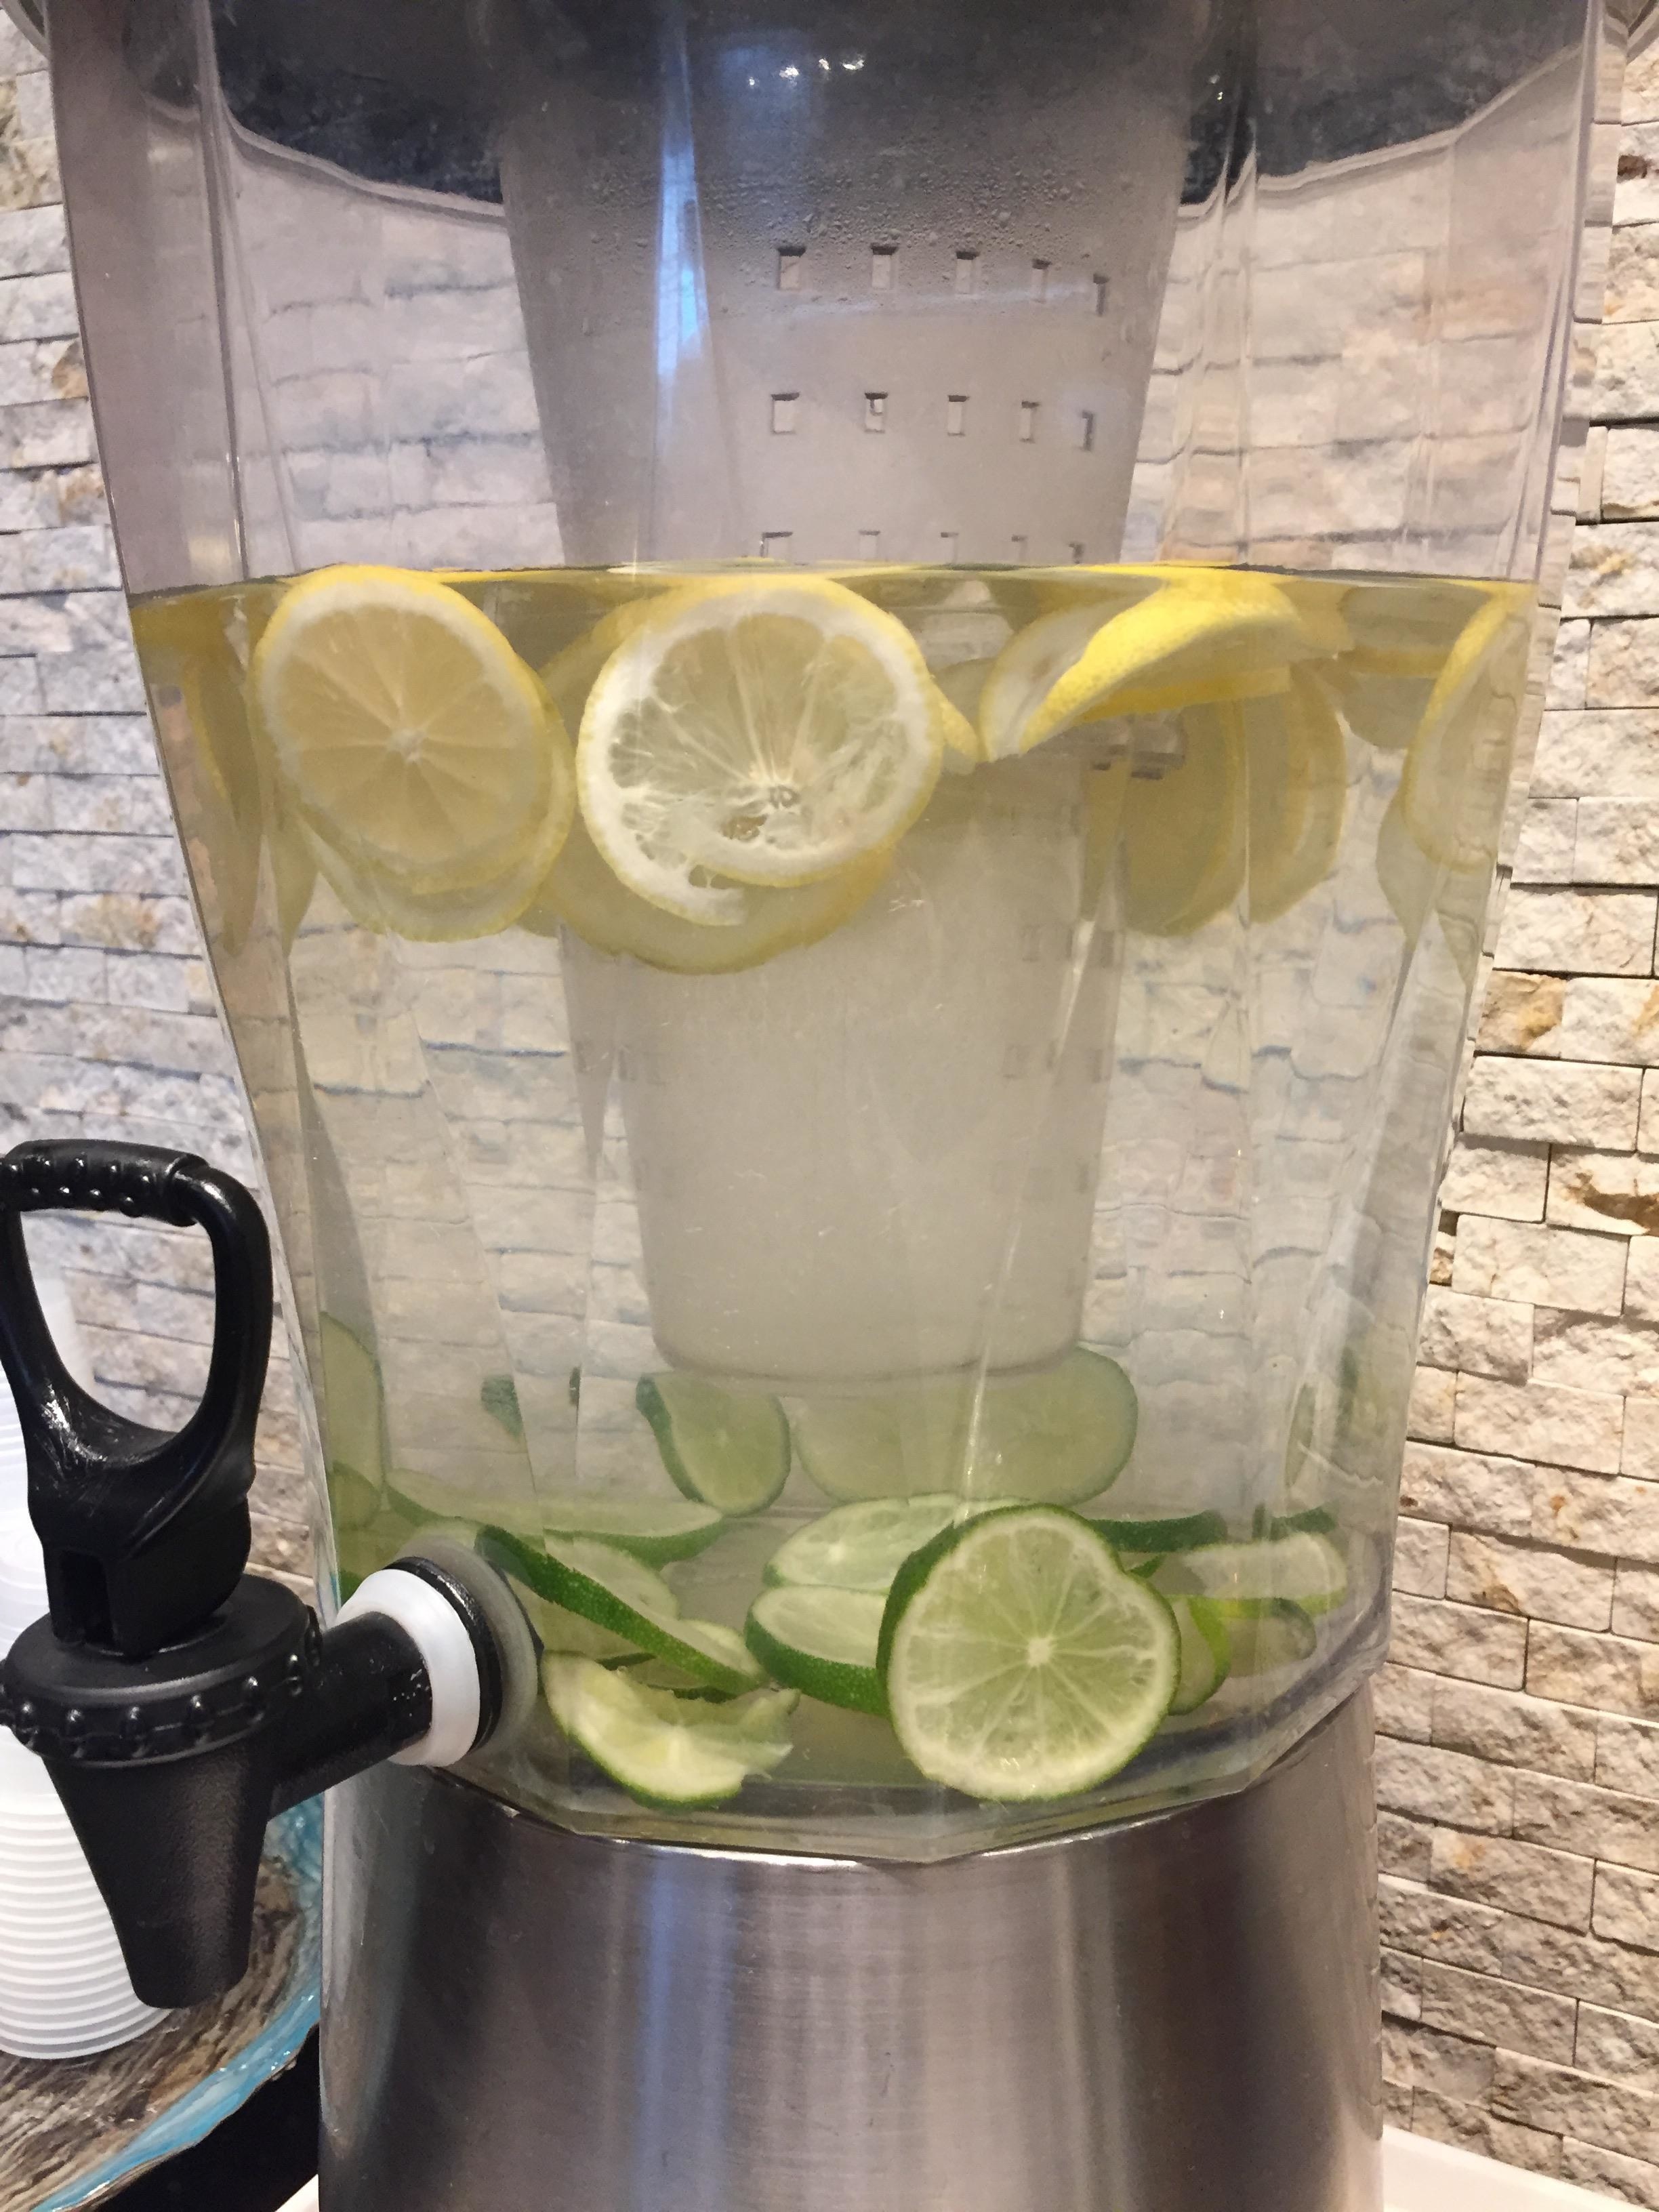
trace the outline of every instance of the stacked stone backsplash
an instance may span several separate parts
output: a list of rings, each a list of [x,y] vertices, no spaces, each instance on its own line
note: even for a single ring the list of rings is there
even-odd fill
[[[48,78],[40,55],[0,16],[0,1146],[32,1135],[118,1137],[199,1151],[238,1174],[252,1175],[252,1155],[234,1069],[211,990],[133,655],[95,452],[53,146]],[[27,1235],[38,1263],[65,1275],[101,1395],[122,1412],[175,1427],[200,1389],[211,1332],[211,1270],[204,1241],[183,1232],[65,1216],[32,1218]],[[280,1330],[260,1437],[255,1550],[264,1565],[303,1578],[310,1561],[296,1410]]]
[[[1659,907],[1659,52],[1632,62],[1624,86],[1603,328],[1585,332],[1596,368],[1560,632],[1443,1201],[1404,1469],[1392,1659],[1379,1684],[1379,1789],[1389,2106],[1402,2124],[1651,2207],[1659,2207],[1659,990],[1654,947]],[[1600,268],[1594,233],[1583,313],[1597,313]]]
[[[1630,72],[1593,428],[1583,458],[1577,533],[1547,712],[1444,1198],[1405,1472],[1395,1655],[1379,1690],[1388,2101],[1397,2121],[1659,2208],[1659,59]],[[218,1022],[131,651],[86,403],[43,68],[0,17],[0,1142],[33,1133],[121,1135],[198,1148],[244,1175],[254,1167],[233,1063]],[[210,1326],[210,1271],[193,1240],[159,1231],[43,1220],[30,1227],[36,1251],[66,1273],[102,1392],[138,1416],[175,1424],[200,1382]],[[261,1443],[257,1548],[265,1564],[302,1576],[307,1559],[298,1414],[281,1349]]]

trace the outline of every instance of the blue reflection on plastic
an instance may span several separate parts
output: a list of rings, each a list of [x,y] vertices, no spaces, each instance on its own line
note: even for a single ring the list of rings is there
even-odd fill
[[[283,1863],[291,1879],[301,1925],[294,1963],[280,2008],[261,2031],[231,2059],[199,2081],[107,2160],[39,2202],[33,2212],[69,2212],[141,2171],[201,2141],[293,2059],[318,2019],[321,1909],[322,1808],[315,1799],[279,1817],[267,1831],[266,1852]]]

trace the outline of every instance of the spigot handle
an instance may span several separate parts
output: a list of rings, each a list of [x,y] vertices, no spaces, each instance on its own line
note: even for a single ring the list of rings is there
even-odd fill
[[[247,1560],[254,1431],[269,1356],[273,1292],[269,1237],[258,1206],[245,1188],[194,1154],[115,1142],[35,1141],[17,1146],[0,1161],[0,1359],[16,1401],[27,1455],[30,1513],[45,1549],[52,1627],[60,1639],[143,1657],[179,1641],[203,1625],[231,1595]],[[205,1231],[215,1261],[215,1328],[207,1382],[199,1406],[181,1429],[171,1434],[131,1420],[98,1403],[64,1370],[41,1311],[21,1231],[23,1212],[60,1209],[108,1212]]]

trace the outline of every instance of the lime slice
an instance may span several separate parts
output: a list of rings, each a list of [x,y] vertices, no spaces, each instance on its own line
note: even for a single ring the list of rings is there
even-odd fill
[[[533,1497],[524,1493],[506,1496],[462,1490],[457,1485],[411,1468],[393,1468],[387,1478],[386,1503],[416,1525],[434,1519],[457,1519],[478,1524],[489,1523],[537,1540],[544,1532],[544,1511]]]
[[[568,1735],[628,1793],[646,1804],[670,1808],[720,1803],[736,1796],[750,1776],[770,1771],[787,1758],[792,1747],[787,1723],[799,1696],[793,1690],[764,1689],[727,1703],[713,1703],[636,1683],[627,1670],[611,1670],[588,1658],[548,1656],[542,1667],[544,1693],[551,1715]]]
[[[516,1440],[522,1441],[524,1435],[523,1418],[514,1379],[510,1373],[498,1373],[485,1376],[480,1387],[479,1397],[482,1408]]]
[[[1250,921],[1267,922],[1286,912],[1324,878],[1336,859],[1346,799],[1346,755],[1341,726],[1319,684],[1302,670],[1292,669],[1287,690],[1279,697],[1241,706],[1249,797],[1247,884]]]
[[[478,1548],[493,1564],[544,1597],[714,1687],[736,1692],[751,1688],[763,1676],[738,1633],[717,1623],[684,1618],[673,1591],[650,1567],[611,1545],[584,1538],[550,1540],[540,1549],[500,1528],[487,1528],[479,1534]]]
[[[641,1377],[636,1387],[635,1404],[650,1425],[670,1477],[685,1497],[733,1518],[758,1512],[775,1501],[788,1477],[791,1451],[788,1424],[777,1399],[762,1394],[740,1394],[685,1373],[665,1373]]]
[[[1116,1551],[1139,1554],[1162,1554],[1224,1542],[1229,1535],[1225,1521],[1218,1512],[1203,1511],[1186,1516],[1139,1519],[1109,1518],[1091,1516],[1091,1523]]]
[[[713,1508],[689,1499],[553,1496],[538,1500],[541,1524],[555,1540],[575,1536],[611,1544],[651,1567],[695,1556],[706,1549],[727,1525],[725,1516]]]
[[[970,1377],[860,1398],[819,1398],[796,1402],[791,1415],[795,1444],[802,1466],[823,1492],[841,1501],[946,1492],[985,1501],[1029,1500],[1069,1504],[1097,1495],[1114,1480],[1131,1454],[1138,1416],[1134,1389],[1121,1366],[1104,1356],[1079,1346],[1052,1369],[1024,1376],[988,1378],[980,1390]]]
[[[744,1632],[748,1647],[773,1678],[824,1703],[880,1716],[887,1710],[876,1662],[885,1596],[853,1589],[793,1586],[767,1589],[754,1601]]]
[[[823,1586],[885,1595],[902,1561],[957,1519],[963,1503],[951,1493],[903,1498],[884,1498],[849,1504],[833,1510],[788,1538],[769,1559],[763,1572],[768,1583]]]
[[[381,1509],[384,1493],[379,1486],[369,1483],[351,1467],[342,1462],[331,1462],[327,1468],[325,1479],[330,1510],[336,1530],[351,1530],[367,1526]]]
[[[1285,1535],[1243,1544],[1214,1544],[1168,1557],[1154,1579],[1165,1594],[1195,1594],[1222,1601],[1291,1600],[1311,1616],[1339,1606],[1347,1593],[1348,1576],[1342,1553],[1328,1537],[1306,1529]]]
[[[791,886],[834,874],[896,839],[921,812],[939,775],[942,741],[939,700],[915,641],[899,622],[825,577],[751,578],[688,588],[657,600],[599,673],[585,707],[577,756],[580,809],[595,845],[617,876],[644,899],[692,921],[729,921],[741,911],[738,895],[710,879]]]
[[[470,891],[512,874],[532,853],[556,854],[574,807],[569,744],[541,684],[488,617],[451,587],[416,572],[362,566],[326,568],[303,579],[283,593],[252,659],[251,690],[282,773],[311,826],[353,871],[382,872],[410,894]]]
[[[1399,796],[1406,826],[1427,857],[1461,872],[1484,873],[1495,857],[1526,674],[1529,597],[1520,586],[1496,587],[1465,626],[1440,672],[1402,769]]]
[[[378,1497],[386,1473],[384,1391],[379,1362],[361,1337],[326,1311],[319,1316],[319,1329],[323,1417],[331,1482],[335,1468],[348,1468]]]
[[[724,974],[751,968],[786,951],[816,942],[851,917],[880,885],[890,868],[891,851],[884,847],[823,880],[783,890],[731,884],[729,904],[718,916],[690,920],[653,904],[622,883],[598,851],[580,817],[521,921],[526,928],[550,936],[562,922],[597,951],[631,956],[657,968],[687,975]]]
[[[1309,1610],[1287,1599],[1214,1601],[1211,1607],[1228,1636],[1231,1675],[1242,1678],[1304,1664],[1316,1652],[1318,1636],[1317,1626]]]
[[[1194,708],[1180,719],[1184,752],[1179,761],[1156,777],[1131,777],[1124,797],[1121,830],[1126,869],[1125,920],[1130,928],[1164,937],[1189,934],[1233,901],[1245,880],[1248,860],[1246,757],[1241,719],[1237,708]]]
[[[1170,1601],[1180,1635],[1180,1674],[1170,1711],[1178,1714],[1194,1711],[1212,1697],[1231,1669],[1231,1645],[1225,1624],[1218,1609],[1210,1601],[1195,1597],[1176,1597]]]
[[[519,1577],[508,1571],[507,1580],[544,1652],[590,1658],[605,1664],[644,1663],[647,1656],[633,1641],[542,1596]],[[486,1547],[486,1554],[499,1570],[504,1570],[504,1561]]]
[[[1297,1533],[1334,1535],[1339,1525],[1334,1514],[1324,1506],[1314,1506],[1269,1519],[1262,1533],[1274,1539]]]
[[[1118,1565],[1110,1548],[1086,1521],[1054,1508],[1020,1506],[988,1514],[945,1532],[900,1568],[884,1615],[878,1663],[899,1743],[924,1775],[979,1799],[1006,1802],[1058,1798],[1090,1790],[1120,1770],[1145,1744],[1168,1711],[1179,1674],[1179,1633],[1166,1600]]]

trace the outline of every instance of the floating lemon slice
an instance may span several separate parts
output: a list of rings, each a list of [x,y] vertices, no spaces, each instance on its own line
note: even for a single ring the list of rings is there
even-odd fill
[[[470,888],[428,892],[412,888],[396,872],[375,868],[343,854],[306,820],[298,828],[310,858],[355,920],[368,928],[424,942],[457,943],[495,934],[518,921],[538,895],[568,835],[570,822],[562,810],[545,814],[537,842],[504,872]]]
[[[1522,586],[1498,587],[1465,624],[1441,670],[1403,766],[1399,797],[1405,825],[1425,854],[1454,870],[1474,873],[1487,869],[1495,859],[1525,681],[1530,594]]]
[[[732,924],[742,912],[736,884],[795,885],[834,874],[899,836],[922,810],[939,774],[943,743],[939,698],[913,639],[896,620],[828,578],[752,579],[678,592],[655,604],[603,667],[587,698],[577,753],[580,809],[597,848],[626,885],[647,901],[695,922]]]
[[[869,898],[890,870],[892,848],[882,848],[830,878],[789,889],[734,886],[736,917],[716,927],[686,920],[643,899],[623,884],[599,853],[579,816],[556,863],[521,919],[526,928],[550,936],[562,921],[599,951],[631,955],[655,967],[691,975],[729,973],[756,966],[785,951],[815,942],[840,926]]]
[[[1249,839],[1247,877],[1250,921],[1268,922],[1290,909],[1324,878],[1334,859],[1341,833],[1346,799],[1346,752],[1340,725],[1316,680],[1301,669],[1291,669],[1288,690],[1279,697],[1243,703],[1238,709],[1246,747]]]
[[[322,570],[295,585],[280,602],[252,658],[252,693],[281,769],[309,824],[350,866],[393,875],[403,888],[418,896],[495,889],[551,842],[555,851],[574,805],[568,744],[539,682],[492,623],[457,591],[423,574],[390,568],[343,567]]]
[[[1244,881],[1247,861],[1247,790],[1244,743],[1236,708],[1202,707],[1189,709],[1181,719],[1185,752],[1179,763],[1155,779],[1131,777],[1124,797],[1122,821],[1126,893],[1125,918],[1129,927],[1155,935],[1189,934],[1233,901]]]
[[[1081,723],[1261,696],[1285,690],[1288,665],[1335,648],[1346,635],[1329,615],[1310,627],[1287,593],[1267,578],[1243,570],[1195,568],[1125,573],[1123,581],[1140,585],[1144,594],[1114,612],[1097,604],[1063,607],[1030,624],[1011,641],[986,680],[981,704],[981,735],[990,758],[1024,751]]]
[[[1194,569],[1115,616],[1100,628],[1018,733],[1018,750],[1024,751],[1081,722],[1266,696],[1286,689],[1288,665],[1316,651],[1288,596],[1267,578],[1239,571]]]
[[[1389,579],[1348,586],[1341,599],[1341,614],[1352,639],[1340,674],[1354,672],[1394,677],[1437,678],[1458,638],[1486,596],[1480,584]]]

